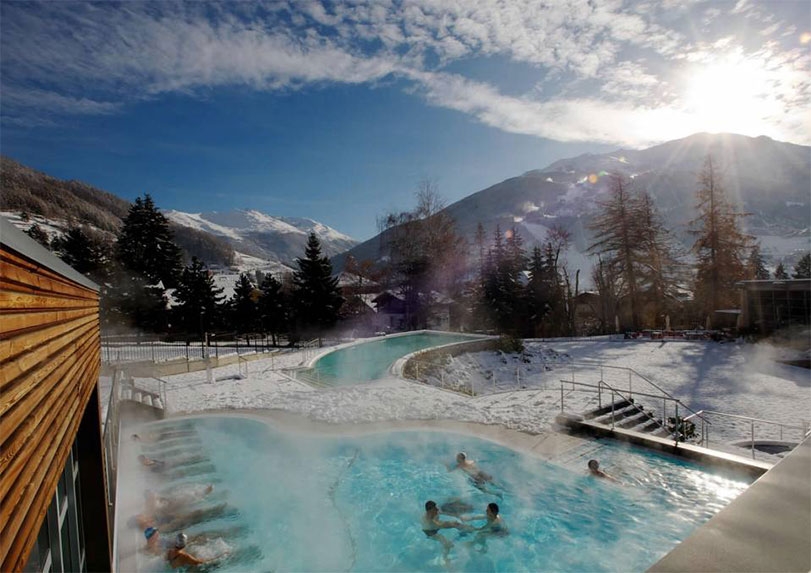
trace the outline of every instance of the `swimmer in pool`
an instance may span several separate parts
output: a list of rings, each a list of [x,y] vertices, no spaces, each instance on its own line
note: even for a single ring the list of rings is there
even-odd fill
[[[160,527],[165,531],[174,531],[188,527],[200,523],[218,518],[236,516],[238,513],[236,509],[224,502],[219,504],[204,508],[192,510],[182,514],[176,515],[159,512],[156,514],[140,514],[135,517],[135,523],[141,527]]]
[[[162,496],[151,490],[147,490],[144,494],[145,498],[145,513],[151,515],[168,515],[175,513],[186,505],[190,505],[200,500],[212,492],[214,488],[213,484],[210,484],[198,490],[195,495]]]
[[[210,559],[201,559],[187,552],[185,548],[188,540],[187,535],[181,532],[176,537],[174,545],[166,553],[166,559],[173,569],[180,567],[190,566],[191,567],[208,563],[215,561],[221,558],[224,554],[219,555]]]
[[[149,469],[154,472],[159,472],[164,470],[165,464],[163,461],[151,458],[144,455],[139,455],[137,459],[141,464],[143,466]]]
[[[461,518],[464,521],[472,521],[485,520],[485,524],[477,529],[477,533],[473,541],[469,542],[470,545],[481,545],[484,550],[487,537],[502,537],[508,535],[509,531],[500,514],[500,507],[495,503],[488,503],[486,510],[485,515],[473,516],[465,516]]]
[[[470,528],[459,521],[443,521],[439,519],[439,509],[434,501],[429,500],[425,504],[425,512],[421,520],[422,529],[424,534],[429,538],[439,542],[443,547],[443,558],[447,561],[449,552],[454,544],[438,531],[440,530],[452,528],[465,530]]]
[[[592,459],[588,461],[588,467],[590,474],[596,477],[604,479],[617,483],[622,483],[612,476],[608,474],[604,471],[599,468],[599,463],[596,459]]]
[[[501,499],[502,493],[497,491],[493,491],[490,486],[500,487],[495,482],[494,477],[478,468],[475,461],[468,458],[465,452],[459,452],[456,456],[456,464],[448,466],[448,471],[453,471],[459,468],[466,473],[475,487],[484,493],[495,495]]]

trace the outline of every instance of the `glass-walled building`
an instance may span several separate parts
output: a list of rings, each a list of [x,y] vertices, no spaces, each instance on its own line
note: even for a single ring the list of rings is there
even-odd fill
[[[787,279],[785,280],[751,280],[738,283],[742,290],[741,319],[741,327],[756,330],[761,333],[766,334],[782,328],[807,325],[811,324],[811,279]]]

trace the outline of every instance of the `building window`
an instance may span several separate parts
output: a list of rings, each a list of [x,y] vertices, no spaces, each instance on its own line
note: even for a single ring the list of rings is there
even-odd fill
[[[57,488],[38,535],[37,541],[24,568],[25,572],[44,573],[87,572],[82,524],[81,500],[77,494],[79,490],[79,473],[77,459],[77,446],[75,441],[58,482]]]

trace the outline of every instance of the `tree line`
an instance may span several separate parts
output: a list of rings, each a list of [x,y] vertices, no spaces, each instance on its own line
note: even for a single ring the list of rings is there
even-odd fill
[[[106,332],[135,330],[198,337],[208,332],[231,331],[240,333],[261,332],[271,335],[275,344],[277,335],[314,336],[331,328],[337,320],[343,301],[329,260],[321,254],[320,242],[314,234],[310,234],[305,252],[298,262],[299,269],[281,280],[271,275],[241,273],[232,298],[226,299],[205,263],[196,257],[184,266],[181,248],[176,243],[168,221],[148,195],[131,204],[112,249],[103,237],[86,227],[72,226],[63,236],[52,239],[36,224],[26,231],[33,238],[51,249],[69,265],[97,282],[101,288],[101,323]]]
[[[445,312],[453,329],[496,332],[519,337],[567,336],[664,327],[667,320],[675,327],[702,324],[717,309],[738,307],[737,281],[770,278],[757,243],[741,229],[744,215],[727,198],[717,166],[709,156],[698,178],[696,196],[697,217],[689,224],[694,240],[691,254],[679,246],[647,192],[636,188],[632,179],[611,174],[608,189],[590,225],[593,239],[586,252],[593,256],[592,291],[582,291],[580,271],[572,271],[567,257],[572,237],[562,227],[552,227],[542,241],[528,250],[517,229],[495,229],[490,238],[480,223],[472,246],[458,234],[433,182],[421,182],[417,192],[417,204],[413,210],[387,214],[379,219],[381,260],[357,262],[349,256],[344,269],[356,281],[341,288],[316,235],[312,234],[293,274],[278,277],[258,272],[240,274],[232,297],[227,300],[204,262],[194,257],[186,265],[168,222],[148,194],[132,203],[113,246],[87,227],[72,227],[62,237],[51,240],[35,225],[27,233],[56,252],[66,262],[101,285],[102,326],[108,331],[125,328],[193,336],[220,330],[292,338],[317,336],[333,328],[339,320],[359,325],[370,312],[365,293],[388,291],[402,302],[402,329],[428,328],[438,313]],[[794,267],[793,278],[811,278],[811,252]],[[790,278],[782,264],[775,270],[774,279]]]

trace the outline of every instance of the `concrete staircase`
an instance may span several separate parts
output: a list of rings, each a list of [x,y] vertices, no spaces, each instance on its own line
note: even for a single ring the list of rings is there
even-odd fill
[[[158,394],[142,389],[137,388],[133,383],[132,379],[128,379],[119,384],[118,389],[118,399],[121,401],[128,401],[135,402],[154,409],[164,411],[164,405],[162,399]]]
[[[668,437],[669,433],[663,426],[662,421],[654,416],[651,412],[645,410],[643,406],[637,403],[632,399],[620,399],[620,400],[587,411],[582,414],[583,419],[593,424],[598,424],[610,428],[615,427],[632,431],[651,434],[660,437]]]

